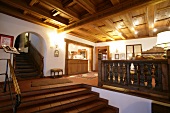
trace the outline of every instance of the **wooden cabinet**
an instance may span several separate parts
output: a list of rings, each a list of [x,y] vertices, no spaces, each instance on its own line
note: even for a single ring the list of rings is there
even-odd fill
[[[68,75],[72,74],[76,74],[87,73],[88,71],[88,60],[74,59],[68,59]]]

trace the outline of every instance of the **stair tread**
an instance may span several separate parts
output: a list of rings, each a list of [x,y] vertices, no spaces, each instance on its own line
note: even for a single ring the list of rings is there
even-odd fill
[[[82,91],[86,91],[89,89],[85,88],[80,88],[76,89],[72,89],[71,91],[67,91],[57,92],[58,91],[54,92],[50,92],[46,94],[43,93],[43,94],[31,96],[29,98],[27,95],[25,99],[23,96],[23,101],[28,101],[32,99],[33,97],[34,101],[36,99],[46,99],[52,97],[61,96],[59,95],[64,95],[77,92]]]
[[[93,94],[88,94],[90,95],[77,96],[69,98],[58,100],[57,100],[50,102],[43,103],[43,101],[41,104],[31,105],[33,106],[28,106],[23,108],[19,108],[18,112],[24,112],[26,110],[31,108],[33,110],[38,110],[37,107],[39,107],[39,110],[43,110],[47,109],[45,110],[53,109],[57,109],[55,108],[61,109],[65,106],[63,105],[69,105],[69,107],[77,105],[79,102],[80,101],[82,102],[84,100],[88,100],[86,99],[93,100],[91,99],[97,96]],[[36,111],[32,111],[30,112],[34,112]],[[77,104],[74,103],[78,102],[77,103]]]
[[[112,106],[113,107],[106,107],[108,106],[101,108],[96,110],[90,113],[118,113],[118,108],[116,108]]]
[[[26,91],[21,93],[22,95],[21,105],[19,107],[17,111],[17,113],[32,112],[47,113],[51,112],[49,113],[66,113],[64,112],[71,113],[118,113],[116,110],[108,105],[108,101],[105,100],[100,98],[98,93],[90,91],[90,87],[85,87],[84,85],[80,84],[71,84],[73,85],[64,84],[62,85],[57,87],[52,87],[48,89],[39,89],[31,91]],[[9,104],[6,103],[9,101],[3,101],[2,99],[3,108],[1,105],[0,109],[0,113],[1,112],[9,113],[12,112],[11,103]]]

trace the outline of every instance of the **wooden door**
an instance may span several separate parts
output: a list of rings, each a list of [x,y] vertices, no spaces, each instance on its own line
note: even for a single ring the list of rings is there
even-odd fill
[[[106,49],[107,53],[107,57],[108,61],[110,58],[109,53],[110,53],[109,48],[109,46],[99,46],[101,47],[96,47],[95,50],[95,57],[96,55],[95,59],[96,57],[95,62],[95,71],[98,71],[98,58],[99,50],[101,50]]]

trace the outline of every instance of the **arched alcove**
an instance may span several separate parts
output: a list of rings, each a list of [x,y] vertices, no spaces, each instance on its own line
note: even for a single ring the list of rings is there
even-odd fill
[[[43,58],[43,67],[45,68],[46,63],[45,60],[46,62],[46,57],[45,57],[47,52],[47,48],[46,43],[43,37],[37,33],[36,32],[26,31],[28,32],[24,32],[18,35],[15,39],[14,43],[14,47],[16,47],[20,53],[21,52],[27,53],[30,46],[28,46],[28,42],[30,42],[32,46],[36,49]],[[43,68],[43,72],[44,74],[44,70]]]

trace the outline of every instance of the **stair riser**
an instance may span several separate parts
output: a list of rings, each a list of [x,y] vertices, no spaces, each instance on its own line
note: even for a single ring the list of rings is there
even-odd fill
[[[55,92],[59,92],[67,90],[73,90],[71,89],[81,88],[81,86],[79,85],[71,85],[69,86],[65,87],[67,86],[60,87],[56,87],[48,89],[49,90],[45,89],[37,90],[38,89],[27,92],[22,93],[23,98],[24,97],[27,96],[31,96],[39,94],[45,94]]]
[[[81,95],[86,94],[90,93],[88,92],[90,91],[81,91],[79,92],[72,93],[61,95],[59,95],[51,97],[47,97],[42,99],[30,101],[29,102],[25,102],[23,101],[19,108],[20,108],[33,105],[33,102],[35,104],[39,104],[47,102],[51,102],[58,101],[62,99],[70,98],[76,96],[83,94]]]
[[[74,106],[88,102],[92,101],[98,98],[98,96],[91,98],[87,98],[82,100],[70,103],[61,105],[59,106],[52,107],[49,109],[44,110],[40,111],[39,112],[39,113],[43,113],[56,112],[57,113],[57,111],[66,109]]]

